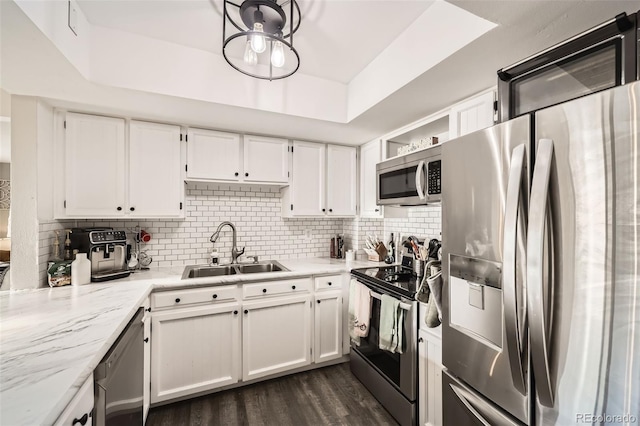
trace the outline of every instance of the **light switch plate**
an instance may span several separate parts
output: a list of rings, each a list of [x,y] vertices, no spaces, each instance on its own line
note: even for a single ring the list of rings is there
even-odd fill
[[[76,36],[78,35],[77,26],[77,17],[78,13],[77,9],[78,7],[76,3],[69,0],[68,3],[68,25],[71,30]]]

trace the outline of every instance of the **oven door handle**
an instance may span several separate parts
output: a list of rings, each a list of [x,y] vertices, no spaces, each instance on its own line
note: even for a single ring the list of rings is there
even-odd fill
[[[405,310],[409,311],[412,309],[412,305],[401,301],[399,305],[399,307]],[[373,291],[370,289],[369,289],[371,297],[380,300],[382,299],[382,295]]]
[[[417,168],[416,169],[416,174],[415,181],[417,193],[420,200],[426,200],[426,195],[423,190],[422,183],[424,176],[425,164],[424,160],[421,160],[418,164]]]

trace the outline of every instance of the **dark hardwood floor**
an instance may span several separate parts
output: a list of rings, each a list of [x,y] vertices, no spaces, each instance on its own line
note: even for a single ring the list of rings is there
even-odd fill
[[[147,426],[206,425],[280,425],[284,426],[319,425],[347,425],[351,426],[396,425],[398,424],[360,382],[351,374],[348,362],[338,365],[296,374],[243,387],[204,396],[151,409],[147,421]]]

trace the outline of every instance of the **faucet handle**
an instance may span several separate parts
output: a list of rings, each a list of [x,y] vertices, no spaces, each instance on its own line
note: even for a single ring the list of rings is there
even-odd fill
[[[249,259],[253,259],[253,263],[258,263],[258,256],[256,255],[252,255],[254,256],[245,256]]]
[[[237,254],[239,255],[237,256],[240,256],[244,254],[245,252],[245,248],[247,247],[244,247],[240,250],[239,250]]]

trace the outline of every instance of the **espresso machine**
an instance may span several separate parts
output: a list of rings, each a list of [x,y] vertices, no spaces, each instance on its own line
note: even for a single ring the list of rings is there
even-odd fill
[[[127,253],[126,232],[123,230],[113,230],[113,228],[73,228],[70,233],[71,245],[72,249],[82,253],[87,253],[87,256],[91,263],[91,282],[99,282],[121,278],[131,275],[127,265]]]

